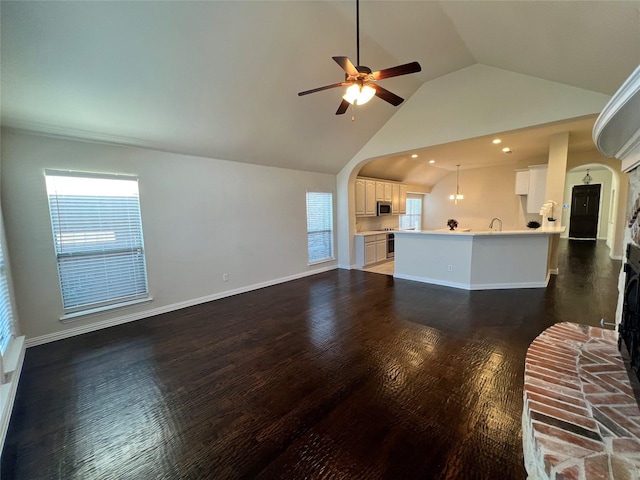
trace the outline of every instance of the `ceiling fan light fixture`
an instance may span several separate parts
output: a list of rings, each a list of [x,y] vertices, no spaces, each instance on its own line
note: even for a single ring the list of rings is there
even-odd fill
[[[366,103],[372,99],[376,92],[374,88],[368,85],[361,86],[357,84],[353,84],[347,88],[345,95],[343,97],[346,101],[353,105],[362,105]]]

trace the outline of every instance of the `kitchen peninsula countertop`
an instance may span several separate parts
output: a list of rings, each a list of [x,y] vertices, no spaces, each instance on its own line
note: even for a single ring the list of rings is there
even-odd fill
[[[533,288],[546,288],[551,272],[550,263],[550,251],[553,236],[557,237],[564,231],[565,227],[497,231],[481,230],[460,231],[442,230],[395,231],[395,264],[394,277],[409,280],[469,290]]]
[[[531,229],[509,230],[500,231],[494,230],[476,230],[462,229],[450,231],[450,229],[428,230],[395,230],[394,233],[404,233],[424,235],[444,235],[467,236],[493,236],[516,235],[539,235],[560,234],[564,232],[566,228],[564,225],[560,227],[555,227]]]

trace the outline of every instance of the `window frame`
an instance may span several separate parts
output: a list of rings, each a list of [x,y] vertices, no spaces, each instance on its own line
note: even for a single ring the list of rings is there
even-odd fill
[[[408,222],[411,224],[407,227],[403,225],[403,219],[406,218],[419,217],[418,227],[416,229],[420,230],[422,227],[423,216],[424,204],[424,195],[414,194],[407,194],[406,200],[420,200],[420,214],[409,214],[399,215],[398,223],[399,229],[413,228],[413,222]]]
[[[49,218],[51,223],[53,247],[58,273],[59,284],[63,313],[59,320],[64,321],[109,310],[151,301],[149,293],[148,278],[139,192],[138,177],[134,175],[129,175],[45,169],[45,187],[49,208]],[[106,180],[120,180],[136,182],[135,208],[133,218],[129,212],[117,219],[125,219],[129,222],[134,219],[133,225],[134,237],[139,239],[134,246],[130,246],[124,249],[120,246],[111,249],[103,247],[94,251],[89,250],[70,253],[63,251],[64,242],[60,240],[67,232],[64,228],[56,227],[52,197],[56,203],[64,195],[57,192],[50,192],[47,184],[47,178],[53,176],[74,178]],[[137,273],[138,292],[130,295],[114,296],[97,301],[91,301],[87,303],[65,306],[70,299],[70,295],[65,295],[64,282],[73,277],[69,274],[63,273],[62,265],[74,259],[91,261],[102,258],[113,264],[120,260],[114,257],[120,252],[126,258],[130,257],[135,265],[137,256],[137,267],[130,267],[128,273]],[[113,279],[122,280],[123,276],[121,271],[115,276],[104,275],[106,279]],[[99,216],[102,211],[97,208],[95,215]],[[130,286],[134,286],[137,281],[130,281]],[[101,279],[97,284],[105,283],[105,279]],[[81,232],[71,233],[77,235]],[[95,195],[96,199],[101,195]],[[85,236],[88,232],[82,232]]]
[[[307,189],[305,197],[305,214],[307,226],[306,230],[307,242],[307,264],[310,266],[328,262],[335,261],[335,207],[334,192],[329,190],[313,189]],[[330,207],[330,221],[331,225],[329,230],[319,230],[314,232],[309,230],[309,194],[319,194],[328,195],[331,202]],[[317,233],[320,232],[330,232],[330,253],[328,257],[311,260],[310,255],[311,251],[310,247],[309,236],[312,233]]]

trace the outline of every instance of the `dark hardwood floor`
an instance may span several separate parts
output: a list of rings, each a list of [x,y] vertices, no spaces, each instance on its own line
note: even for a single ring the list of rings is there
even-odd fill
[[[369,272],[337,270],[100,331],[28,349],[1,465],[1,479],[228,479],[233,478],[300,479],[525,479],[521,437],[522,389],[525,353],[530,342],[546,327],[564,320],[598,326],[601,317],[614,321],[620,262],[610,260],[604,242],[561,242],[560,274],[544,289],[511,290],[471,292],[416,283]]]

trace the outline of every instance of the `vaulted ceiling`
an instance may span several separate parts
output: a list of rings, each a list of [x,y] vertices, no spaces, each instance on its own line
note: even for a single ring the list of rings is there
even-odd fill
[[[3,125],[82,138],[109,141],[228,160],[336,174],[394,114],[397,108],[377,99],[342,116],[334,115],[342,96],[339,88],[299,98],[296,92],[344,80],[343,72],[330,57],[343,54],[355,61],[355,2],[308,1],[110,2],[1,2],[1,112]],[[376,70],[416,60],[423,64],[421,73],[381,81],[381,85],[408,100],[423,83],[474,64],[479,63],[611,95],[640,62],[640,1],[362,1],[360,5],[361,63]]]

